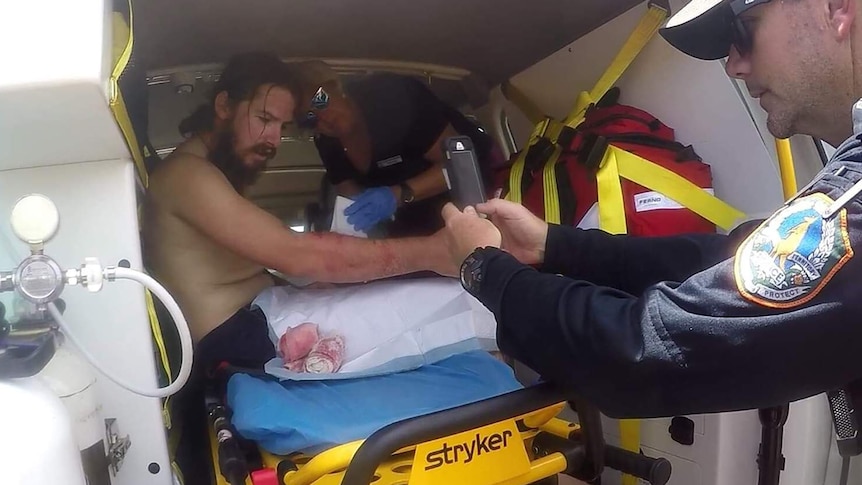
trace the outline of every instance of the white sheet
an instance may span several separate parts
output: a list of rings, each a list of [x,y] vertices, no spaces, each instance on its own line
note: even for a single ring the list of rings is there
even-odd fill
[[[267,372],[283,379],[302,380],[341,379],[383,374],[413,369],[470,350],[496,350],[496,322],[492,313],[463,289],[458,281],[446,278],[424,278],[412,280],[391,280],[334,289],[316,290],[275,287],[264,291],[252,303],[262,309],[268,320],[272,339],[275,344],[286,330],[305,322],[318,323],[321,335],[331,332],[340,333],[345,339],[344,365],[337,374],[315,374],[293,373],[283,368],[283,361],[278,357],[266,365]]]

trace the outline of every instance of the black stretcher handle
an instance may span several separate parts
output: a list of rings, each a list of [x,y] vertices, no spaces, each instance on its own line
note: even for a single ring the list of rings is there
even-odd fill
[[[576,432],[572,433],[568,439],[546,432],[541,432],[534,438],[533,445],[541,457],[556,452],[562,453],[566,457],[567,467],[563,473],[576,478],[587,483],[598,483],[597,478],[604,468],[610,468],[648,481],[653,485],[666,485],[671,475],[671,465],[669,461],[663,458],[653,458],[602,443],[601,448],[601,467],[596,466],[594,457],[589,456],[589,446],[584,438],[583,428]]]
[[[609,467],[627,474],[646,480],[652,485],[665,485],[670,479],[672,468],[670,462],[664,458],[653,458],[609,445],[605,447],[605,465]]]
[[[342,485],[366,485],[370,483],[378,466],[400,449],[492,424],[566,401],[572,394],[549,383],[543,383],[536,386],[508,393],[497,397],[426,415],[412,418],[388,425],[374,433],[362,444],[350,463],[345,473]]]

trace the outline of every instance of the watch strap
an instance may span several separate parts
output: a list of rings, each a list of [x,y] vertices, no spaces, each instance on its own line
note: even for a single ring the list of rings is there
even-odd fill
[[[415,199],[415,194],[412,188],[405,182],[400,182],[399,186],[401,190],[401,202],[407,204],[413,202]]]
[[[460,269],[460,277],[462,285],[466,291],[475,296],[479,294],[484,276],[483,268],[486,254],[488,253],[489,248],[477,248],[463,262]]]

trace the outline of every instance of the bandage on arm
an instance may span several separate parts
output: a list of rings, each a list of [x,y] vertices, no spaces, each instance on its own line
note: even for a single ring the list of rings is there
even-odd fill
[[[320,339],[311,351],[305,361],[305,371],[311,373],[333,373],[339,370],[343,362],[345,345],[342,337],[336,334],[335,336],[327,337]]]

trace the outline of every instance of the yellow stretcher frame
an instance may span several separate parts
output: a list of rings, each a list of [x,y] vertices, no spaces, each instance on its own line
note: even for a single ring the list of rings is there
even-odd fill
[[[663,458],[652,458],[605,444],[602,434],[600,414],[596,408],[574,396],[568,391],[551,383],[543,383],[458,407],[408,419],[387,426],[373,433],[366,439],[334,447],[312,457],[299,455],[279,456],[260,452],[263,470],[281,485],[440,485],[460,484],[481,485],[521,485],[556,482],[557,476],[562,473],[588,482],[601,475],[603,468],[608,467],[633,474],[655,485],[665,485],[671,476],[671,463]],[[431,455],[439,455],[441,447],[452,446],[474,438],[487,443],[494,452],[484,454],[471,463],[457,458],[429,467]],[[209,435],[211,458],[216,485],[228,485],[218,470],[219,457],[216,433],[211,428]],[[578,413],[580,424],[571,423],[559,417],[568,402]],[[498,447],[501,430],[507,430],[510,441]],[[246,485],[253,483],[249,476]]]
[[[313,457],[298,455],[287,457],[261,452],[264,467],[278,470],[283,461],[288,458],[299,470],[287,472],[283,479],[282,485],[340,485],[351,462],[365,440],[360,440],[338,446]],[[566,458],[561,452],[540,456],[531,453],[533,440],[541,432],[549,433],[565,439],[580,431],[580,425],[552,417],[541,424],[520,433],[520,439],[528,453],[532,454],[529,471],[518,474],[505,481],[488,483],[488,485],[527,485],[565,472],[568,466]],[[374,485],[396,485],[409,483],[417,446],[414,445],[398,450],[388,459],[380,463],[374,474]],[[552,412],[555,416],[566,403],[542,409],[516,419],[528,419]],[[210,449],[213,463],[218,463],[217,448],[217,439],[210,430]],[[215,469],[216,485],[229,485],[219,473]],[[250,477],[245,481],[246,485],[253,485]],[[480,482],[471,482],[472,485],[484,485]],[[499,463],[500,467],[505,467],[507,463]]]

